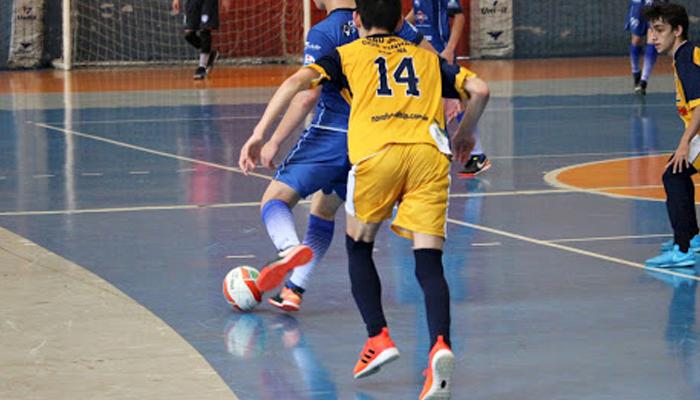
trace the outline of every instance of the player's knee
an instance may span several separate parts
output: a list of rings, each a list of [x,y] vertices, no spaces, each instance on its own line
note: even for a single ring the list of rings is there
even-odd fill
[[[199,35],[201,42],[201,52],[204,53],[210,53],[212,48],[212,37],[211,30],[201,30],[199,34]]]
[[[185,40],[189,43],[194,47],[198,49],[201,48],[201,41],[197,34],[194,30],[186,30],[184,36]]]

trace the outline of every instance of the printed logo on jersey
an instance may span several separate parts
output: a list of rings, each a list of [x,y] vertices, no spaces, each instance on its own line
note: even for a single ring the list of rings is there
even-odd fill
[[[419,24],[424,24],[427,19],[427,17],[425,13],[419,10],[415,15],[416,21]]]
[[[321,50],[321,46],[317,44],[306,41],[305,44],[305,49],[314,50]]]
[[[315,59],[312,55],[308,54],[306,54],[304,58],[304,65],[306,66],[315,63],[316,60]]]
[[[201,22],[203,23],[207,23],[209,19],[209,16],[207,14],[203,14],[201,17]]]
[[[420,0],[414,0],[414,2],[413,3],[415,8],[421,7],[420,6]]]
[[[354,23],[355,22],[351,20],[344,24],[343,24],[342,28],[343,34],[347,37],[351,37],[356,31],[356,27]]]
[[[635,18],[630,18],[629,23],[631,28],[635,29],[636,28],[640,25],[640,23],[639,19]]]

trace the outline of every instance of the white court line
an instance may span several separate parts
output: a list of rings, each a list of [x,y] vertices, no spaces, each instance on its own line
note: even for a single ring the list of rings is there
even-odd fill
[[[146,206],[132,207],[95,208],[91,209],[59,210],[18,211],[0,212],[0,217],[29,216],[58,215],[70,215],[108,213],[129,212],[163,211],[176,210],[209,209],[248,207],[259,207],[261,202],[241,202],[239,203],[218,203],[206,205],[187,204],[179,205]],[[302,200],[297,204],[310,204],[311,200]]]
[[[260,119],[261,115],[255,116],[235,116],[213,117],[187,118],[155,118],[133,119],[109,120],[99,120],[79,121],[73,122],[81,125],[88,124],[107,124],[130,123],[140,123],[163,122],[172,122],[195,121],[235,120],[244,119]],[[64,121],[48,121],[44,124],[53,125],[63,125]]]
[[[641,264],[621,259],[570,247],[555,243],[551,243],[544,241],[491,228],[472,224],[448,218],[447,221],[451,223],[476,229],[544,246],[591,257],[619,264],[681,277],[687,279],[700,280],[697,276],[693,276],[657,268],[648,268]],[[37,126],[47,129],[61,132],[65,134],[71,134],[115,145],[165,157],[196,163],[235,172],[242,173],[240,169],[218,164],[175,155],[101,137],[93,135],[65,129],[51,126],[41,123],[33,123]],[[255,176],[270,180],[272,178],[263,174],[250,173],[249,175]],[[186,205],[178,208],[198,208],[198,206]],[[71,213],[83,213],[88,212],[85,210],[76,210]],[[9,214],[3,212],[0,216]],[[128,211],[133,211],[133,209],[128,209]]]
[[[589,162],[571,165],[554,170],[546,174],[544,177],[545,182],[556,188],[568,190],[574,190],[613,198],[624,199],[642,200],[660,202],[665,202],[665,199],[654,199],[631,195],[616,194],[598,190],[597,188],[582,188],[562,183],[558,180],[558,176],[562,173],[575,168],[609,162],[615,161],[628,160],[647,157],[647,155],[642,155],[640,156],[625,157],[610,159],[593,161]],[[649,188],[664,187],[661,185],[646,185],[635,187],[636,188]],[[619,189],[625,189],[623,186]]]
[[[107,143],[122,147],[140,151],[164,157],[203,165],[243,174],[243,172],[238,168],[182,156],[155,150],[118,141],[98,136],[58,127],[53,126],[42,123],[35,123],[28,121],[26,122],[51,131],[57,131],[66,134],[70,134],[81,137]],[[273,179],[269,176],[253,172],[249,172],[248,175],[269,180]]]
[[[544,240],[545,242],[554,243],[580,242],[603,241],[625,240],[630,239],[658,238],[670,237],[674,236],[671,234],[650,234],[646,235],[637,235],[615,236],[592,237],[576,238],[554,239],[548,240]]]
[[[93,172],[84,172],[80,173],[81,176],[90,177],[94,177],[103,176],[103,173]]]
[[[675,150],[654,150],[656,151],[651,151],[646,154],[642,155],[635,151],[614,152],[578,153],[545,154],[543,154],[512,156],[493,156],[489,155],[488,158],[493,160],[498,159],[531,159],[554,158],[569,158],[582,157],[605,156],[635,156],[642,157],[667,154],[671,153]]]
[[[572,186],[565,189],[549,189],[527,190],[522,190],[495,192],[471,193],[453,193],[449,194],[450,199],[451,198],[493,197],[504,196],[520,196],[535,195],[558,194],[578,193],[593,194],[607,194],[603,191],[610,190],[652,189],[659,188],[663,188],[663,185],[639,185],[635,186],[608,186],[592,188],[579,188]],[[613,197],[620,197],[638,199],[652,201],[664,201],[666,200],[649,199],[647,198],[621,195],[613,195]],[[700,184],[695,184],[696,187],[700,187]]]
[[[36,179],[43,179],[52,178],[56,176],[52,174],[51,174],[36,174],[31,176]]]
[[[484,242],[480,243],[472,243],[471,246],[478,247],[490,247],[499,246],[503,243],[499,242]]]
[[[470,223],[448,218],[447,221],[454,224],[506,237],[568,252],[586,256],[617,264],[649,271],[653,271],[665,274],[677,276],[682,278],[700,281],[700,277],[676,272],[672,270],[659,268],[647,267],[642,264],[626,260],[597,253],[533,238],[526,236],[500,230]]]
[[[247,254],[249,255],[228,255],[224,257],[227,259],[251,259],[256,258],[256,256],[251,254]]]
[[[77,121],[76,123],[83,125],[88,124],[108,124],[131,123],[171,122],[196,121],[236,120],[255,120],[260,119],[261,115],[245,115],[243,116],[202,117],[182,118],[154,118],[132,119],[108,120],[99,120]],[[487,108],[484,112],[495,112],[500,113],[506,111],[562,110],[573,109],[592,109],[629,108],[638,108],[639,104],[591,104],[587,105],[563,105],[541,106],[503,107],[497,107]],[[666,103],[647,103],[644,107],[673,107]],[[65,121],[45,121],[44,124],[53,125],[63,125]]]
[[[129,171],[128,174],[133,175],[145,175],[150,174],[150,171]]]

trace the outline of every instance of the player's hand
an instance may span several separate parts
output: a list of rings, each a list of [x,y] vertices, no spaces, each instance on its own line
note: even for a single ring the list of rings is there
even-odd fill
[[[276,167],[273,161],[279,150],[279,144],[272,141],[268,141],[262,148],[260,153],[260,157],[261,165],[267,168],[275,169]]]
[[[243,173],[247,175],[250,171],[254,170],[260,158],[260,153],[262,145],[262,138],[254,134],[248,139],[242,148],[240,153],[239,160],[239,166]]]
[[[180,1],[178,0],[172,0],[172,10],[173,14],[178,14],[180,11]]]
[[[449,64],[453,64],[455,61],[455,55],[453,50],[446,48],[440,53],[440,56],[446,60]]]
[[[452,139],[452,152],[455,160],[463,165],[468,161],[472,151],[475,145],[475,138],[473,134],[469,133],[470,134],[459,134],[455,135]]]
[[[669,161],[666,165],[666,169],[667,168],[672,165],[672,173],[678,173],[682,172],[684,168],[689,168],[690,164],[688,160],[689,156],[689,144],[684,142],[680,143],[678,147]]]
[[[446,123],[448,124],[453,121],[462,110],[461,103],[459,99],[444,99],[444,107],[446,119]]]

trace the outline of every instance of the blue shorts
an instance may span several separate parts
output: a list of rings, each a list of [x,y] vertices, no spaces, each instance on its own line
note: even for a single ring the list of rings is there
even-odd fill
[[[646,36],[648,27],[647,21],[643,18],[642,14],[642,10],[645,4],[642,0],[639,2],[631,2],[628,15],[626,24],[625,29],[629,31],[633,34],[637,36]]]
[[[282,182],[294,189],[302,199],[322,189],[326,195],[334,192],[344,201],[346,197],[346,190],[348,173],[351,167],[348,157],[347,146],[347,133],[343,131],[336,131],[314,127],[309,127],[304,132],[277,170],[274,179]]]

